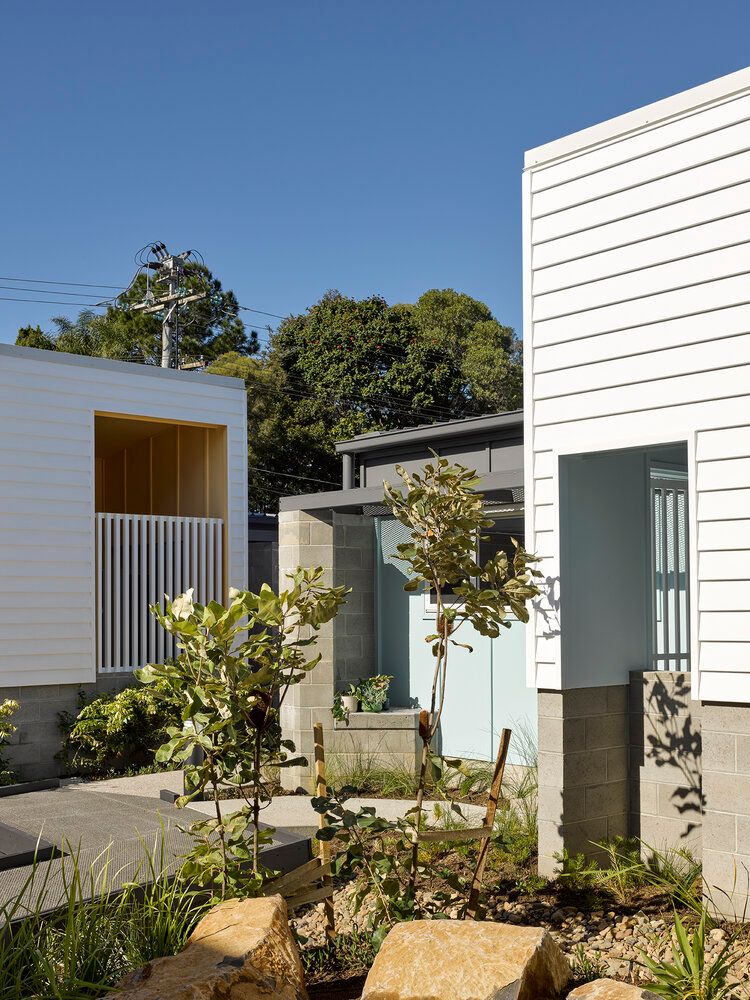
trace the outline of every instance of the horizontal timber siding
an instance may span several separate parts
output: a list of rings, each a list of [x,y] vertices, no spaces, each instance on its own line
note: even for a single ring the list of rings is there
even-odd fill
[[[146,369],[141,366],[56,355],[0,345],[0,607],[0,687],[89,683],[95,680],[94,496],[94,413],[106,413],[227,426],[228,473],[227,580],[230,585],[243,585],[246,579],[247,486],[246,481],[246,404],[244,387],[236,381]]]
[[[686,441],[690,476],[693,661],[699,670],[698,696],[705,700],[750,702],[750,181],[750,71],[742,72],[528,153],[524,185],[524,349],[525,353],[527,540],[544,557],[544,576],[559,577],[559,455]],[[555,609],[544,603],[534,616],[535,643],[529,643],[529,680],[539,686],[565,687],[558,638],[547,625]]]

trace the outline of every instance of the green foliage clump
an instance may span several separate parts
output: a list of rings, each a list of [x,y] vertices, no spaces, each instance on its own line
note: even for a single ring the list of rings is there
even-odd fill
[[[153,960],[179,952],[208,906],[206,895],[198,893],[195,886],[169,876],[162,839],[159,850],[144,849],[145,856],[134,875],[134,881],[123,886],[118,872],[112,871],[107,850],[88,869],[81,866],[79,850],[65,845],[66,856],[60,861],[60,877],[52,875],[53,865],[35,865],[16,895],[0,909],[0,997],[4,1000],[89,1000],[111,992],[125,974]]]
[[[166,738],[167,729],[179,720],[179,713],[154,690],[139,685],[126,688],[116,694],[101,694],[88,701],[83,693],[79,697],[79,711],[73,719],[65,713],[60,713],[60,724],[64,738],[63,752],[70,768],[99,772],[119,771],[134,767],[146,767],[154,763],[156,750]]]
[[[271,840],[273,829],[260,827],[260,812],[271,800],[270,774],[283,767],[306,764],[306,759],[296,756],[293,741],[283,739],[278,714],[289,688],[303,680],[322,659],[313,650],[320,627],[335,616],[347,592],[344,587],[330,588],[322,584],[323,569],[299,569],[289,575],[290,587],[277,594],[265,583],[258,594],[231,589],[228,607],[213,601],[205,606],[193,601],[193,589],[168,602],[164,612],[155,604],[150,609],[161,626],[174,637],[181,652],[177,660],[136,670],[136,677],[179,712],[179,724],[172,725],[156,755],[157,762],[184,768],[188,793],[177,800],[178,808],[187,805],[197,795],[208,796],[214,804],[214,815],[190,825],[194,846],[183,863],[182,874],[212,888],[219,898],[258,894],[268,873],[260,861],[260,848]],[[221,798],[227,785],[239,793],[245,804],[229,815],[222,811]],[[194,761],[195,750],[200,751],[200,761]]]
[[[676,912],[674,916],[674,933],[675,941],[672,946],[672,961],[656,961],[642,952],[643,963],[653,978],[646,985],[648,990],[667,1000],[723,1000],[732,993],[732,985],[729,981],[729,975],[738,958],[730,953],[734,939],[730,938],[715,957],[709,963],[706,959],[707,913],[704,909],[698,924],[692,931],[688,930]]]
[[[20,707],[18,701],[11,699],[5,699],[0,704],[0,785],[11,785],[17,780],[17,776],[2,751],[4,747],[8,745],[10,737],[16,732],[16,727],[11,720]]]
[[[601,873],[598,863],[592,859],[588,859],[582,852],[572,856],[566,848],[560,853],[556,853],[554,857],[560,867],[556,877],[562,885],[578,892],[589,892],[599,885],[599,880]]]
[[[300,953],[306,982],[309,986],[330,982],[339,982],[366,975],[374,961],[376,950],[369,935],[355,930],[348,934],[338,934],[321,946],[304,948]]]
[[[648,848],[649,852],[646,863],[646,879],[648,883],[666,894],[674,906],[689,910],[698,915],[705,915],[710,928],[714,923],[706,912],[703,900],[704,890],[702,875],[702,863],[686,848],[669,848],[662,850]]]
[[[332,871],[338,875],[355,881],[355,889],[351,898],[353,913],[357,914],[364,908],[365,926],[377,951],[390,929],[398,922],[445,916],[447,908],[465,903],[466,886],[462,877],[452,870],[439,871],[434,864],[419,864],[418,874],[442,879],[447,888],[418,894],[411,876],[410,858],[417,831],[414,809],[406,817],[390,820],[377,816],[374,807],[361,807],[356,813],[346,806],[348,797],[357,792],[354,788],[342,788],[338,793],[331,791],[327,796],[313,797],[312,806],[324,819],[325,823],[315,836],[318,840],[326,842],[335,840],[339,849],[332,861]]]
[[[378,712],[382,710],[387,699],[389,686],[393,677],[389,675],[376,675],[362,679],[359,683],[358,689],[362,712]]]
[[[609,970],[605,961],[599,956],[592,957],[587,954],[583,945],[579,943],[574,950],[570,963],[573,981],[576,986],[609,976]]]
[[[637,839],[618,836],[610,840],[600,840],[595,843],[604,853],[605,867],[599,871],[597,876],[599,884],[610,892],[616,902],[622,905],[629,905],[637,892],[647,884],[647,868],[641,858],[640,845]]]
[[[593,843],[603,854],[603,867],[597,860],[587,858],[582,854],[570,855],[567,850],[555,855],[560,867],[557,877],[559,882],[577,892],[605,892],[621,905],[629,905],[638,893],[648,886],[667,896],[673,906],[690,910],[697,915],[704,916],[711,927],[712,922],[703,905],[702,864],[685,848],[656,850],[634,838],[615,837],[612,841],[602,840]]]
[[[597,860],[587,858],[582,854],[570,855],[567,850],[554,856],[560,865],[558,880],[575,891],[586,893],[594,890],[605,891],[620,905],[629,905],[638,891],[648,884],[647,867],[641,859],[639,842],[632,838],[615,837],[612,841],[601,840],[594,843],[604,856],[605,866],[601,867]]]
[[[396,761],[389,763],[376,752],[358,752],[350,754],[338,754],[334,752],[327,756],[326,764],[328,780],[332,788],[354,787],[360,795],[375,795],[387,798],[413,798],[416,793],[417,776],[412,768]]]

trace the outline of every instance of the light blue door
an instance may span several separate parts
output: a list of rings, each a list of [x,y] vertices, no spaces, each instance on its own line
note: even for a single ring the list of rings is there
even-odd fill
[[[513,619],[509,629],[503,629],[499,638],[492,640],[462,626],[456,638],[472,647],[473,652],[455,646],[450,649],[445,706],[441,723],[441,752],[444,756],[491,760],[495,757],[500,732],[505,726],[515,731],[509,759],[516,763],[526,763],[525,747],[536,740],[536,692],[525,686],[525,625]],[[392,518],[377,518],[376,523],[376,572],[379,672],[393,675],[391,703],[398,706],[417,705],[429,708],[435,661],[424,637],[434,630],[434,615],[428,596],[422,593],[409,594],[402,589],[407,580],[402,563],[393,556],[399,541],[403,541],[405,529]]]

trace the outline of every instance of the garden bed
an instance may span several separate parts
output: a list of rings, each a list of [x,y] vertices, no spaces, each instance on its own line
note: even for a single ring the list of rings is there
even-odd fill
[[[688,928],[694,928],[699,921],[696,911],[676,900],[671,885],[631,884],[627,901],[619,900],[610,892],[567,885],[565,880],[546,881],[535,874],[535,858],[529,857],[521,866],[507,860],[494,847],[485,901],[487,920],[523,926],[545,927],[567,957],[573,973],[572,987],[596,978],[608,977],[635,984],[646,982],[650,977],[644,965],[644,955],[657,961],[670,961],[676,910]],[[333,898],[337,932],[343,937],[334,946],[325,943],[323,906],[312,906],[297,914],[293,923],[301,939],[303,958],[311,986],[325,990],[335,980],[343,988],[363,974],[362,965],[369,949],[358,944],[362,940],[367,908],[355,915],[351,901],[354,885],[340,883]],[[710,962],[735,935],[730,954],[737,959],[731,974],[732,981],[745,984],[750,978],[750,929],[728,922],[716,922],[707,933],[706,962]],[[431,852],[430,864],[436,871],[453,872],[465,877],[471,873],[474,850],[463,846]],[[442,887],[440,877],[431,881],[428,892],[438,892]],[[456,908],[448,911],[449,916],[459,916]],[[745,996],[740,988],[734,995]]]

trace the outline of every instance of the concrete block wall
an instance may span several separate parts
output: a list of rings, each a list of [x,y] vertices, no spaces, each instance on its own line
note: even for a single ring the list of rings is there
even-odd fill
[[[628,685],[616,686],[579,688],[562,691],[538,691],[539,726],[539,785],[538,812],[539,834],[539,869],[541,874],[551,876],[559,868],[555,856],[565,849],[572,855],[583,853],[594,858],[598,853],[594,841],[627,835],[629,806],[628,761],[629,754]]]
[[[17,728],[3,754],[8,760],[12,769],[17,772],[21,780],[28,781],[57,776],[62,773],[61,763],[55,758],[61,749],[61,734],[59,728],[59,713],[66,712],[73,714],[77,711],[79,691],[83,691],[90,697],[101,692],[116,692],[134,682],[132,674],[125,673],[106,676],[100,676],[97,683],[85,685],[55,685],[6,687],[0,688],[0,703],[6,699],[15,699],[19,704],[19,708],[12,721]]]
[[[704,815],[703,819],[704,841],[703,855],[704,877],[709,898],[717,910],[727,916],[747,919],[750,914],[750,706],[703,703],[702,708]]]
[[[692,699],[690,674],[686,672],[649,671],[631,673],[630,692],[630,725],[631,747],[630,772],[630,833],[654,848],[685,847],[701,857],[703,799],[701,765],[701,705]]]
[[[348,724],[336,720],[330,743],[330,760],[333,772],[351,773],[354,767],[363,765],[392,767],[416,774],[421,759],[422,743],[418,730],[419,710],[409,709],[395,709],[380,713],[351,712]]]
[[[333,622],[321,627],[316,650],[321,654],[321,660],[312,672],[307,675],[301,683],[290,688],[281,711],[281,722],[285,737],[294,741],[298,753],[307,757],[309,766],[282,769],[281,774],[285,787],[294,788],[301,786],[312,791],[313,722],[324,723],[324,735],[332,731],[331,694],[333,687]],[[302,511],[283,512],[279,516],[279,590],[289,585],[287,575],[299,566],[320,566],[324,568],[323,582],[328,585],[333,586],[333,526],[331,514],[315,516]]]
[[[317,647],[322,659],[300,684],[290,688],[282,708],[281,721],[285,737],[294,740],[298,752],[308,758],[308,766],[282,769],[282,780],[287,788],[313,788],[313,724],[323,723],[326,747],[330,745],[333,729],[331,709],[334,693],[359,678],[373,675],[375,668],[374,612],[374,527],[372,519],[360,515],[336,512],[310,513],[303,511],[290,511],[279,514],[279,587],[284,588],[286,575],[300,566],[321,566],[324,570],[324,582],[331,586],[345,586],[353,589],[335,620],[320,629]]]

